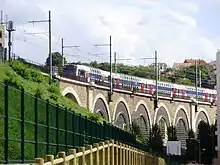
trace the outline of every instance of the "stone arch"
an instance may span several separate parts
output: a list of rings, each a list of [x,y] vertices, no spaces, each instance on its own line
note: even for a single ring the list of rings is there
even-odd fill
[[[146,114],[147,112],[147,116],[149,120],[149,124],[151,128],[152,124],[152,121],[150,115],[151,117],[149,109],[146,103],[142,100],[140,100],[137,104],[135,110],[135,112],[137,112],[140,105],[144,105],[143,106],[145,109]],[[132,116],[133,116],[133,115],[132,114]]]
[[[160,131],[161,136],[163,140],[167,140],[168,138],[167,131],[167,127],[168,129],[169,125],[167,125],[167,121],[166,121],[165,117],[161,116],[158,120],[157,124],[158,124]]]
[[[94,113],[98,113],[99,115],[100,111],[102,115],[103,114],[102,118],[103,116],[106,120],[111,122],[110,111],[109,113],[109,108],[108,104],[104,95],[100,94],[99,94],[95,97],[94,101],[91,111]]]
[[[186,119],[183,118],[185,117],[180,117],[176,120],[176,124],[175,127],[176,125],[176,130],[177,138],[181,143],[181,147],[186,148],[186,141],[188,137],[188,133],[189,127],[187,127]]]
[[[71,96],[73,100],[74,99],[77,103],[78,104],[81,106],[82,106],[81,102],[78,95],[74,89],[74,88],[67,86],[69,87],[67,87],[62,91],[62,95],[66,97],[67,96],[69,96],[71,99]]]
[[[176,132],[177,138],[181,143],[181,145],[184,149],[186,146],[186,142],[188,135],[188,131],[190,127],[189,116],[187,112],[185,107],[181,105],[179,107],[178,105],[176,112],[174,116],[173,123],[173,124],[176,128]]]
[[[126,123],[128,129],[129,127],[129,126],[131,123],[131,116],[129,108],[127,103],[125,99],[121,97],[116,101],[113,114],[113,120],[115,124],[121,126],[120,120],[121,118],[121,122],[123,122],[122,119],[124,119]]]
[[[158,124],[158,125],[160,129],[162,138],[164,139],[164,143],[166,143],[167,137],[167,126],[168,128],[171,124],[171,120],[168,109],[167,108],[165,104],[164,103],[161,103],[157,106],[160,108],[157,108],[155,113],[154,120],[154,124]]]
[[[181,117],[184,121],[187,127],[188,130],[190,127],[190,117],[185,107],[181,105],[177,107],[174,117],[173,121],[173,125],[176,125],[178,121],[180,118]]]
[[[151,120],[149,110],[146,104],[143,100],[140,100],[137,104],[135,110],[132,115],[132,121],[136,121],[136,122],[139,126],[141,130],[143,136],[147,139],[148,136],[150,131],[151,125]]]
[[[154,120],[154,124],[158,123],[159,119],[161,119],[162,116],[165,120],[168,127],[169,126],[171,125],[171,118],[168,110],[165,104],[163,103],[161,103],[157,106],[160,108],[157,108],[155,113]]]
[[[200,108],[197,113],[195,117],[195,121],[194,130],[197,131],[199,123],[201,122],[199,121],[204,121],[208,123],[209,125],[210,123],[210,119],[207,112],[204,108]]]

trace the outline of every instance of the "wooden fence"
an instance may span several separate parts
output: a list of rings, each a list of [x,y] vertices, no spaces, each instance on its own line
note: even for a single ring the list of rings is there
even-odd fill
[[[93,144],[93,146],[91,145],[86,146],[88,147],[80,147],[76,149],[70,149],[66,155],[66,152],[59,152],[55,159],[53,155],[46,155],[45,159],[41,158],[36,158],[34,164],[37,165],[57,165],[55,164],[64,165],[164,165],[165,163],[164,159],[157,157],[154,156],[147,152],[144,152],[133,147],[111,140],[112,141],[107,141]]]

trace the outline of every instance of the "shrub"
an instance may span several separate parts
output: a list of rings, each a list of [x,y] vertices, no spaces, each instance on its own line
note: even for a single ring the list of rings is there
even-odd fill
[[[49,92],[52,93],[59,95],[60,94],[60,90],[59,87],[58,87],[54,85],[50,85],[48,89]]]
[[[39,98],[42,98],[43,92],[44,91],[40,88],[37,88],[35,91],[35,96]]]
[[[10,72],[7,72],[6,74],[7,76],[8,77],[3,80],[4,82],[4,83],[17,88],[18,89],[23,89],[23,84],[19,78],[17,76]]]

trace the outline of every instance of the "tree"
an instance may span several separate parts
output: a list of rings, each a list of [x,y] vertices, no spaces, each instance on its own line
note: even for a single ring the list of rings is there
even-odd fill
[[[198,129],[198,135],[197,139],[199,140],[200,155],[201,159],[201,163],[206,164],[210,164],[212,163],[212,159],[214,156],[213,147],[214,149],[214,136],[211,130],[211,126],[207,123],[203,121],[202,120],[199,124]]]
[[[132,121],[131,127],[130,132],[131,130],[131,133],[136,135],[137,139],[138,140],[143,142],[144,140],[143,136],[141,132],[141,130],[139,126],[136,121]]]
[[[168,137],[168,141],[177,141],[177,137],[176,128],[174,126],[170,126],[170,128],[169,126],[167,131]]]
[[[52,66],[56,66],[59,68],[59,72],[62,68],[62,55],[58,52],[53,52],[52,55]],[[50,66],[50,60],[49,55],[46,60],[46,65],[49,66]],[[65,58],[64,59],[64,64],[68,63],[67,62]]]
[[[160,134],[160,130],[158,125],[156,124],[154,125],[153,125],[150,131],[150,135],[148,141],[148,146],[154,151],[158,153],[161,153],[162,155],[163,151],[163,142],[162,138]]]
[[[190,160],[195,160],[197,159],[198,147],[198,142],[196,138],[195,140],[195,133],[191,128],[188,132],[188,139],[186,141],[186,151],[187,159]]]
[[[188,138],[191,139],[195,139],[195,132],[191,129],[189,129],[188,134]]]

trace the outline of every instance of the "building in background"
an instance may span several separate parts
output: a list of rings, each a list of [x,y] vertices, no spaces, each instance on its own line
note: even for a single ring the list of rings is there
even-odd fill
[[[173,68],[174,69],[180,69],[185,67],[189,67],[190,66],[195,65],[196,61],[198,65],[199,64],[203,65],[207,64],[204,60],[200,59],[185,59],[183,63],[174,63]]]

